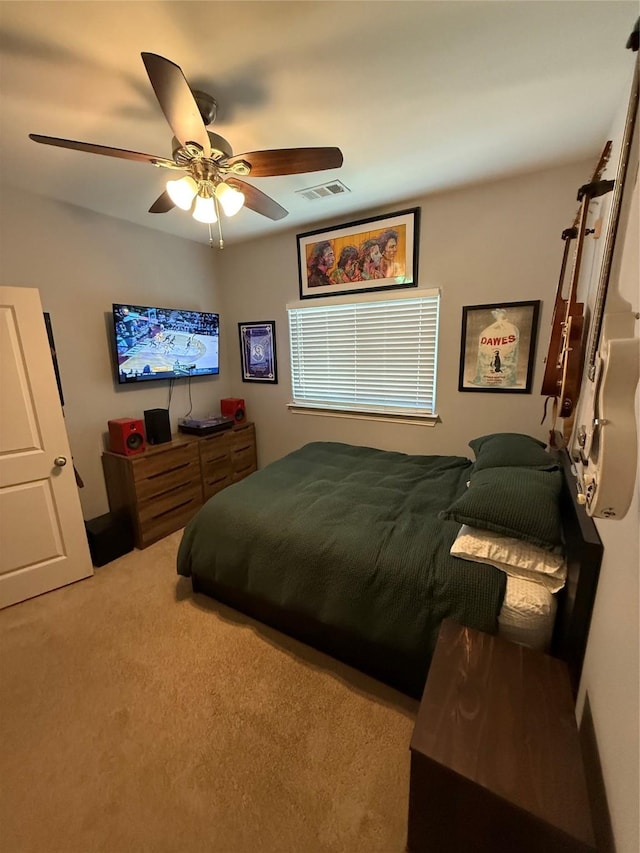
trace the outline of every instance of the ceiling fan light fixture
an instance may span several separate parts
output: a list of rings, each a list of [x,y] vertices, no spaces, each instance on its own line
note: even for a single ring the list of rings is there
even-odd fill
[[[245,197],[243,193],[222,181],[217,186],[215,192],[217,198],[222,206],[225,213],[228,217],[234,216],[242,207],[245,201]]]
[[[167,181],[166,186],[167,192],[174,204],[184,210],[189,210],[198,191],[198,186],[195,180],[189,176],[185,176],[179,179]]]
[[[215,223],[217,220],[213,198],[211,197],[206,198],[199,194],[196,198],[193,214],[192,213],[193,218],[202,223]]]

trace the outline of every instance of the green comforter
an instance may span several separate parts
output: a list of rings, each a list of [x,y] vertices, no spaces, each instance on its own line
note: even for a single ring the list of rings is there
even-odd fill
[[[458,523],[438,520],[437,514],[465,490],[472,462],[465,458],[449,456],[414,456],[337,443],[316,442],[307,445],[212,497],[187,526],[178,552],[178,573],[210,580],[225,589],[240,589],[255,598],[381,648],[419,670],[418,681],[424,680],[442,618],[448,617],[466,625],[495,634],[505,587],[505,574],[491,567],[451,557],[448,552],[459,529]]]

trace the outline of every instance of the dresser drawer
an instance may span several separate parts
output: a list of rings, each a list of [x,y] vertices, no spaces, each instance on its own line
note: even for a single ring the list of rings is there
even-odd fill
[[[139,547],[145,547],[186,525],[202,504],[200,483],[195,487],[183,488],[147,503],[139,507],[139,526],[141,543]]]
[[[231,461],[233,476],[233,482],[240,480],[252,473],[257,469],[257,464],[255,438],[255,429],[253,424],[247,424],[246,426],[234,429],[231,436]]]
[[[151,478],[159,474],[167,473],[185,466],[191,463],[198,463],[198,446],[196,442],[182,444],[160,452],[149,452],[131,460],[134,479],[136,482]]]
[[[240,452],[248,447],[252,447],[255,451],[255,428],[253,424],[247,424],[240,427],[236,427],[231,431],[229,436],[231,453]]]
[[[231,470],[228,470],[228,472],[221,475],[215,475],[210,478],[203,481],[203,496],[205,501],[225,488],[234,482],[233,476]]]
[[[202,460],[202,478],[203,498],[206,500],[233,482],[232,475],[233,474],[230,454],[226,452],[219,456],[215,456],[207,461]]]
[[[170,490],[159,496],[155,496],[150,500],[138,502],[138,515],[141,526],[145,527],[149,523],[175,510],[191,504],[201,505],[201,490],[199,481],[179,486]]]
[[[252,473],[257,469],[255,447],[251,446],[240,451],[232,455],[232,464],[233,478],[234,482],[247,476]]]
[[[200,457],[203,463],[214,462],[228,458],[230,450],[230,437],[227,431],[218,434],[209,436],[200,440]]]
[[[186,459],[174,462],[172,461],[172,467],[166,470],[162,470],[143,479],[135,479],[135,490],[138,503],[154,498],[158,498],[177,489],[192,486],[198,487],[200,483],[200,464],[197,458],[190,461]]]

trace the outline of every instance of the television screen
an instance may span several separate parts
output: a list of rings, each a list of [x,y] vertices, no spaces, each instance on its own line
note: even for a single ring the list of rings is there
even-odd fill
[[[161,379],[171,379],[192,376],[219,374],[219,314],[190,310],[182,310],[115,303],[113,307],[114,327],[119,384]]]

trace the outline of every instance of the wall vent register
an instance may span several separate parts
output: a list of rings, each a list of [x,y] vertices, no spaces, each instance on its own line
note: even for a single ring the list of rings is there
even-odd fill
[[[310,201],[352,192],[345,184],[338,180],[334,180],[327,183],[296,191],[296,193]]]

